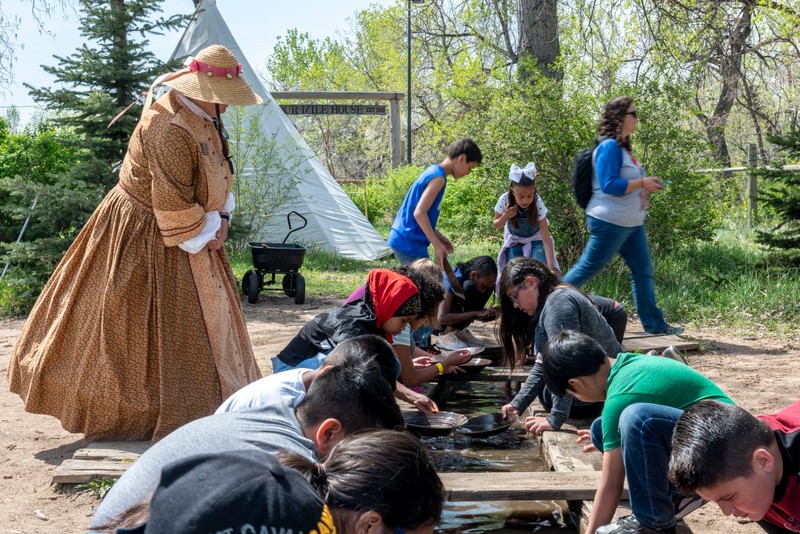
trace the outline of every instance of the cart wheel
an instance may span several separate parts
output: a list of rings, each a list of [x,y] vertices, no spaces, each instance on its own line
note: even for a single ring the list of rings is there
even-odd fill
[[[296,284],[294,284],[292,280],[293,276],[298,276],[300,275],[286,274],[282,280],[282,287],[285,294],[289,297],[294,297],[296,294]]]
[[[305,281],[303,276],[297,273],[295,280],[295,292],[294,299],[296,304],[303,304],[305,300]]]
[[[241,290],[243,295],[248,295],[249,289],[249,280],[253,271],[249,270],[248,269],[243,276],[241,284]]]
[[[261,283],[260,278],[257,272],[251,271],[247,272],[251,274],[248,280],[248,290],[247,294],[249,303],[253,304],[257,303],[259,293],[261,289]]]

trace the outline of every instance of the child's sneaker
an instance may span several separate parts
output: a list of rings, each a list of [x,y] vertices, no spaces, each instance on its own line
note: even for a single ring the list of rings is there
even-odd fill
[[[680,520],[690,513],[705,505],[708,501],[705,500],[698,496],[684,497],[675,507],[675,516],[676,520]]]
[[[456,336],[467,344],[467,346],[473,347],[477,346],[482,348],[484,346],[484,342],[475,336],[467,329],[455,331]]]
[[[448,350],[456,350],[470,347],[470,345],[458,337],[456,332],[443,333],[438,336],[437,346],[441,349]]]
[[[595,530],[595,534],[675,534],[675,526],[661,530],[654,529],[641,524],[633,515],[629,515],[619,518],[614,522],[600,527]]]
[[[685,364],[688,365],[688,361],[687,360],[676,347],[672,346],[668,346],[661,354],[661,356],[672,359]]]

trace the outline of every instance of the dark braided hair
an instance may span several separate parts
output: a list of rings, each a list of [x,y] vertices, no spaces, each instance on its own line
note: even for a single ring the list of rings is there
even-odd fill
[[[633,102],[632,97],[615,97],[606,104],[598,126],[598,136],[604,136],[616,139],[618,146],[631,152],[631,144],[629,136],[622,137],[622,126],[627,115],[628,109]]]
[[[498,272],[497,265],[493,257],[485,255],[475,257],[465,262],[459,262],[456,266],[465,278],[469,278],[470,273],[475,272],[479,278],[490,276],[496,279]]]

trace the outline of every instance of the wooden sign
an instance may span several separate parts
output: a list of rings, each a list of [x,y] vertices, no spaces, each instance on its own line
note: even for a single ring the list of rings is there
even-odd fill
[[[288,115],[386,115],[386,106],[374,105],[349,105],[345,104],[341,105],[317,104],[289,104],[280,106],[284,113]]]

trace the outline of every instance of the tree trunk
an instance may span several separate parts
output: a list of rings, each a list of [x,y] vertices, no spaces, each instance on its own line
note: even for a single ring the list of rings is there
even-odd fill
[[[530,77],[530,73],[526,72],[524,58],[530,58],[543,75],[551,79],[560,80],[563,76],[563,72],[555,63],[560,54],[560,45],[558,29],[557,0],[517,0],[517,10],[519,25],[519,38],[518,55],[522,60],[520,67],[520,75],[524,78]]]
[[[716,163],[724,167],[729,167],[731,163],[725,135],[725,130],[729,115],[737,96],[743,75],[741,68],[748,38],[752,30],[752,17],[753,3],[748,0],[743,3],[742,11],[730,33],[728,41],[728,50],[721,52],[720,65],[721,90],[712,116],[703,119],[709,140],[714,147],[714,156]]]

